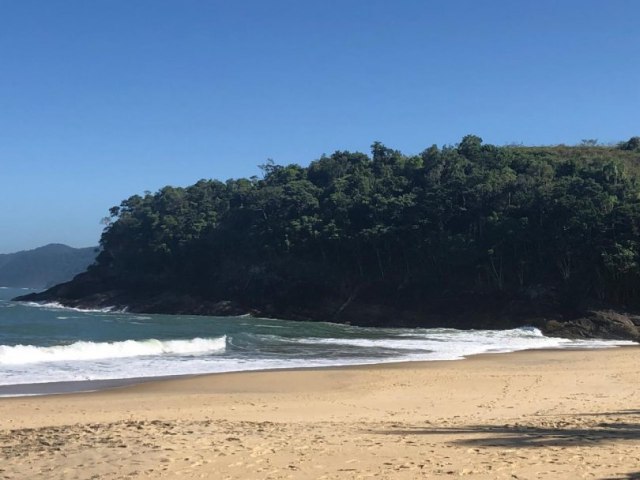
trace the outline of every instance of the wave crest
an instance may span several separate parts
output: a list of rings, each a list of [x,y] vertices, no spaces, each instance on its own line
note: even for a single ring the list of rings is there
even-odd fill
[[[225,351],[226,345],[226,336],[214,338],[195,338],[187,340],[171,340],[163,341],[155,339],[137,340],[129,340],[117,342],[92,342],[80,341],[67,345],[45,347],[30,345],[18,345],[12,346],[0,345],[0,365],[15,365],[46,362],[69,361],[80,361],[147,356],[176,355],[200,355],[210,353],[221,353]]]
[[[116,307],[112,306],[101,308],[88,309],[84,308],[66,306],[58,302],[37,302],[25,301],[27,302],[20,302],[26,306],[38,308],[51,309],[63,310],[79,312],[86,313],[125,313],[126,309],[118,310]]]

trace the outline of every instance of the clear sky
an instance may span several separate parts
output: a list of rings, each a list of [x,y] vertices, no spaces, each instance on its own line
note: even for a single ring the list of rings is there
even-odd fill
[[[224,179],[259,174],[257,166],[270,157],[278,163],[303,164],[339,149],[367,151],[375,139],[406,153],[418,153],[432,144],[455,144],[467,133],[478,134],[488,143],[573,144],[588,138],[611,143],[640,134],[640,1],[632,0],[467,0],[172,0],[0,0],[0,254],[57,242],[83,247],[98,244],[101,218],[125,197],[167,185],[186,186],[202,178]]]

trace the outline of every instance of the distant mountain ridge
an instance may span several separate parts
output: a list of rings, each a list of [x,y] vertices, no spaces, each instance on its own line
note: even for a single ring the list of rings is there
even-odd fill
[[[39,248],[8,254],[0,254],[0,286],[38,288],[47,288],[54,285],[71,280],[74,276],[86,270],[95,260],[99,247],[75,248],[62,244],[49,244]]]

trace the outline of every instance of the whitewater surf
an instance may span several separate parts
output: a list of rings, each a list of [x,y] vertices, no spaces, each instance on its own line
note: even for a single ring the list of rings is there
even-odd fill
[[[458,360],[470,355],[545,348],[601,348],[634,343],[629,341],[577,340],[545,337],[536,328],[464,331],[449,329],[409,329],[365,328],[329,323],[296,322],[261,318],[152,315],[143,315],[105,310],[93,311],[64,308],[57,304],[45,305],[9,302],[19,292],[10,288],[0,290],[0,384],[6,392],[13,385],[69,383],[66,391],[73,390],[73,382],[119,381],[167,376],[268,369],[319,367],[411,361]]]

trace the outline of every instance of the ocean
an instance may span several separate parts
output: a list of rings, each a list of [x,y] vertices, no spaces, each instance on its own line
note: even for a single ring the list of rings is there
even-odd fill
[[[89,311],[66,308],[54,304],[44,305],[10,302],[11,298],[29,292],[24,289],[0,287],[0,395],[55,393],[51,386],[63,383],[65,392],[91,389],[107,380],[125,383],[126,379],[145,379],[168,376],[269,369],[336,366],[411,361],[458,360],[470,355],[547,348],[604,348],[635,343],[622,341],[592,340],[573,340],[544,337],[539,330],[529,327],[507,330],[485,330],[366,328],[322,322],[299,322],[241,316],[237,317],[216,317],[176,315],[147,315],[113,311]]]

